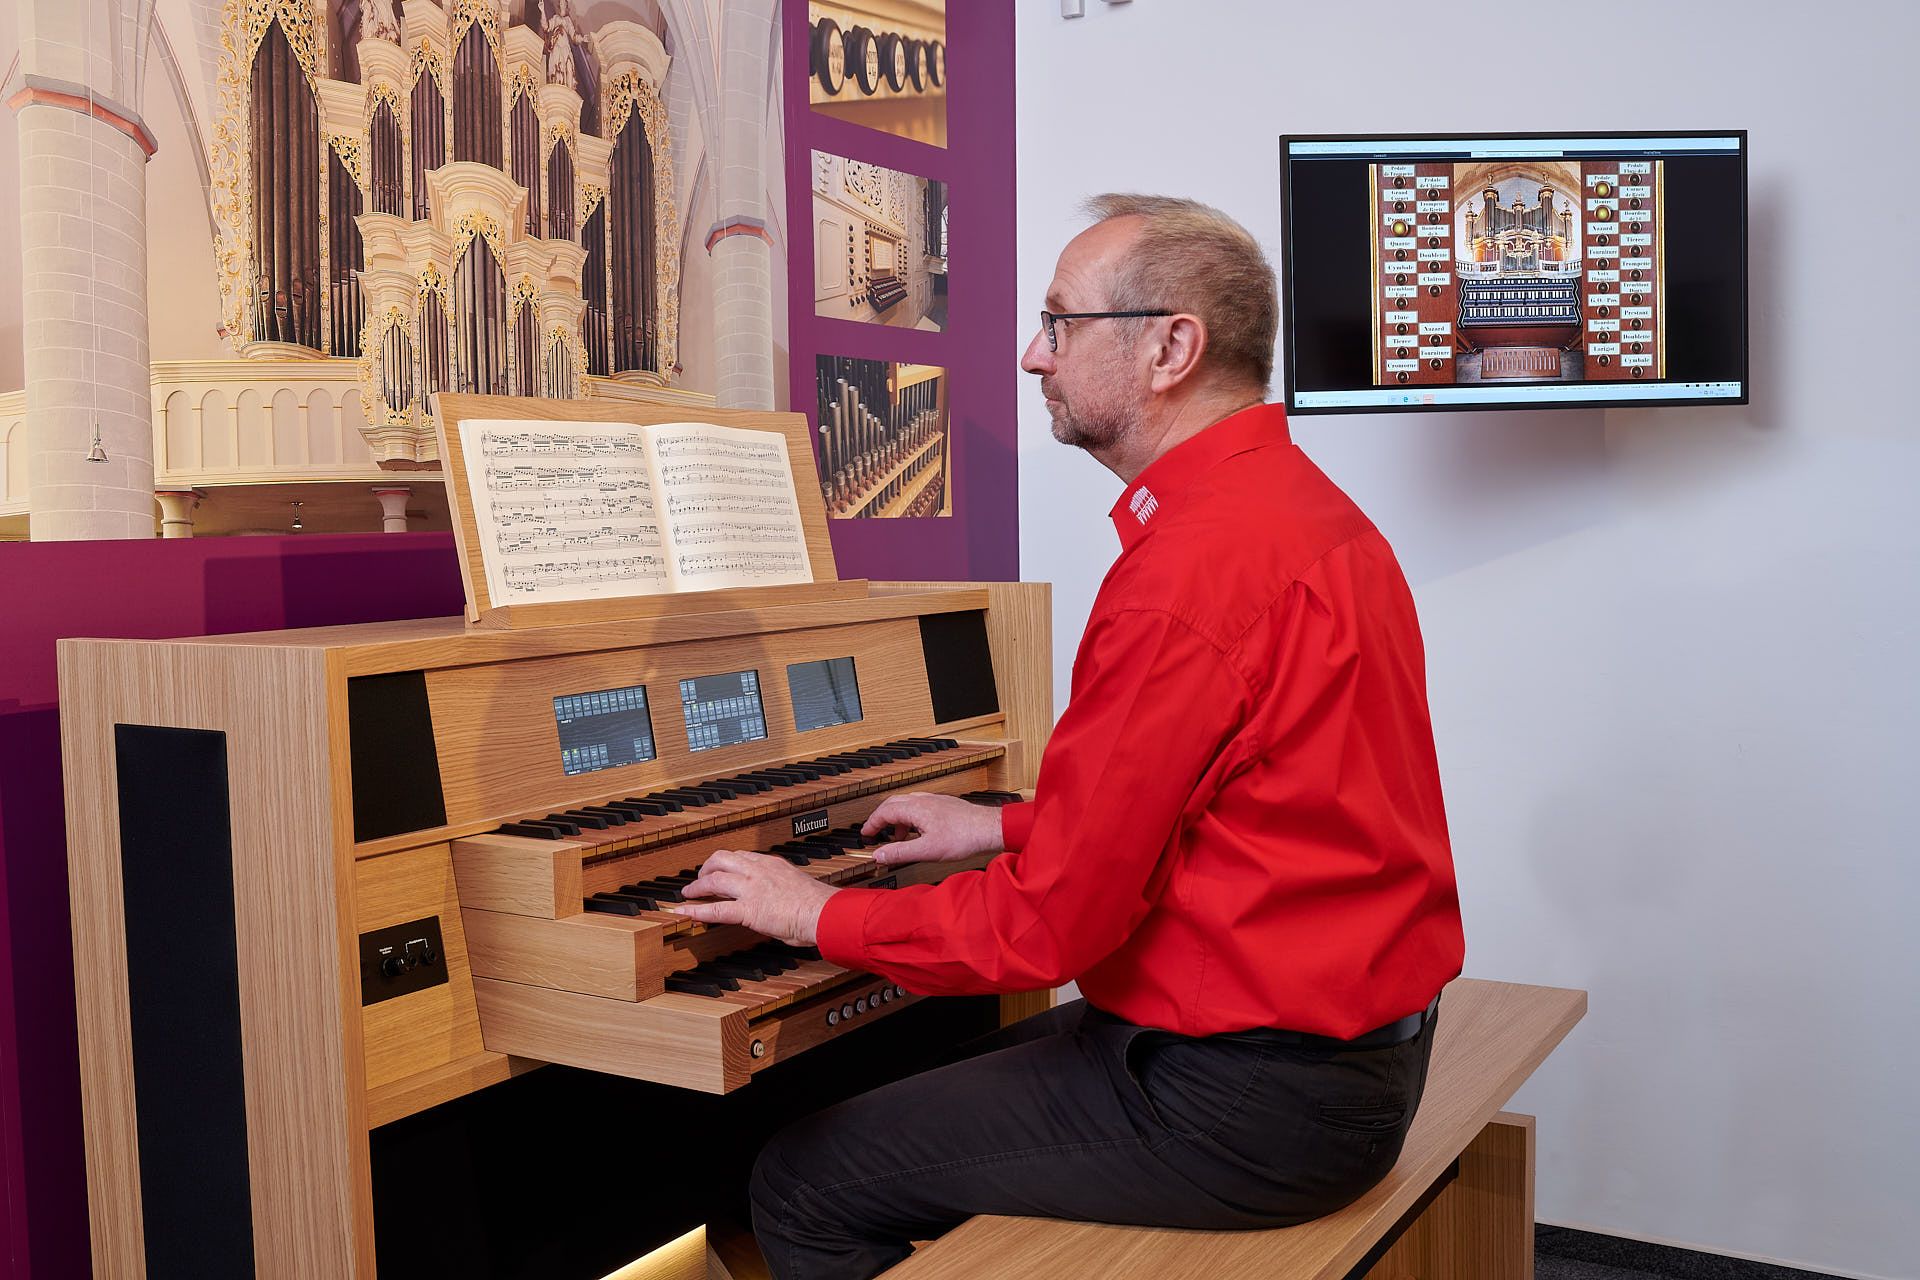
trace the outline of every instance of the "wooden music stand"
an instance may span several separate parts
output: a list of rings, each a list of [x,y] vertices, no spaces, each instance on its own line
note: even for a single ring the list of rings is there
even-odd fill
[[[808,422],[802,414],[649,405],[623,401],[574,400],[440,393],[435,396],[438,443],[471,627],[493,629],[622,620],[864,598],[869,593],[866,579],[838,580]],[[784,434],[814,579],[812,583],[511,605],[497,604],[490,598],[458,425],[468,419],[536,420],[553,422],[657,424],[696,421],[748,430],[773,431]]]

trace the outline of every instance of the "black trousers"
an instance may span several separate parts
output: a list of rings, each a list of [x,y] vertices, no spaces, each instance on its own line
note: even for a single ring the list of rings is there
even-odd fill
[[[1435,1019],[1404,1045],[1362,1050],[1280,1044],[1258,1032],[1198,1039],[1136,1026],[1077,1001],[1001,1030],[966,1048],[963,1059],[841,1103],[784,1129],[760,1153],[750,1185],[755,1233],[776,1280],[865,1280],[907,1256],[911,1241],[935,1238],[974,1214],[1019,1215],[1179,1228],[1236,1229],[1284,1226],[1319,1217],[1354,1200],[1384,1177],[1397,1157],[1423,1090]]]

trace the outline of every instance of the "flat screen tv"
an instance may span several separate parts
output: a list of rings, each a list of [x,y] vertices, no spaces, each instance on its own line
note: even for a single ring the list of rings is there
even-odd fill
[[[1283,366],[1285,406],[1295,414],[1511,408],[1746,403],[1748,392],[1746,132],[1285,136],[1281,140]]]

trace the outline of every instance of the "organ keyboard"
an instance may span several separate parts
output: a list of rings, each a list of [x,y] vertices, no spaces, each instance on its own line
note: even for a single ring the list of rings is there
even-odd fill
[[[444,619],[182,640],[67,640],[59,647],[94,1262],[102,1275],[142,1275],[156,1239],[206,1249],[222,1228],[248,1229],[252,1275],[367,1278],[376,1272],[368,1134],[550,1062],[718,1095],[739,1089],[770,1068],[919,1003],[907,988],[733,926],[706,926],[665,910],[709,853],[725,847],[771,852],[836,885],[907,886],[980,864],[880,866],[858,828],[889,793],[915,788],[1000,804],[1027,786],[1052,720],[1046,587],[1032,584],[839,584],[712,594],[705,610],[500,631]]]

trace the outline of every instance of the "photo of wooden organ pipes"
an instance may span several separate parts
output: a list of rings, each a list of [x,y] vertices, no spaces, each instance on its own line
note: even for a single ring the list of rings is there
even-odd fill
[[[1411,387],[1489,382],[1568,382],[1664,378],[1661,308],[1660,161],[1503,159],[1468,163],[1373,164],[1374,385]]]
[[[940,146],[946,145],[947,54],[944,0],[846,0],[840,3],[809,4],[809,93],[813,108],[842,120]]]
[[[942,516],[952,514],[952,494],[945,370],[939,367],[821,355],[817,364],[819,467],[828,515],[838,518]]]

